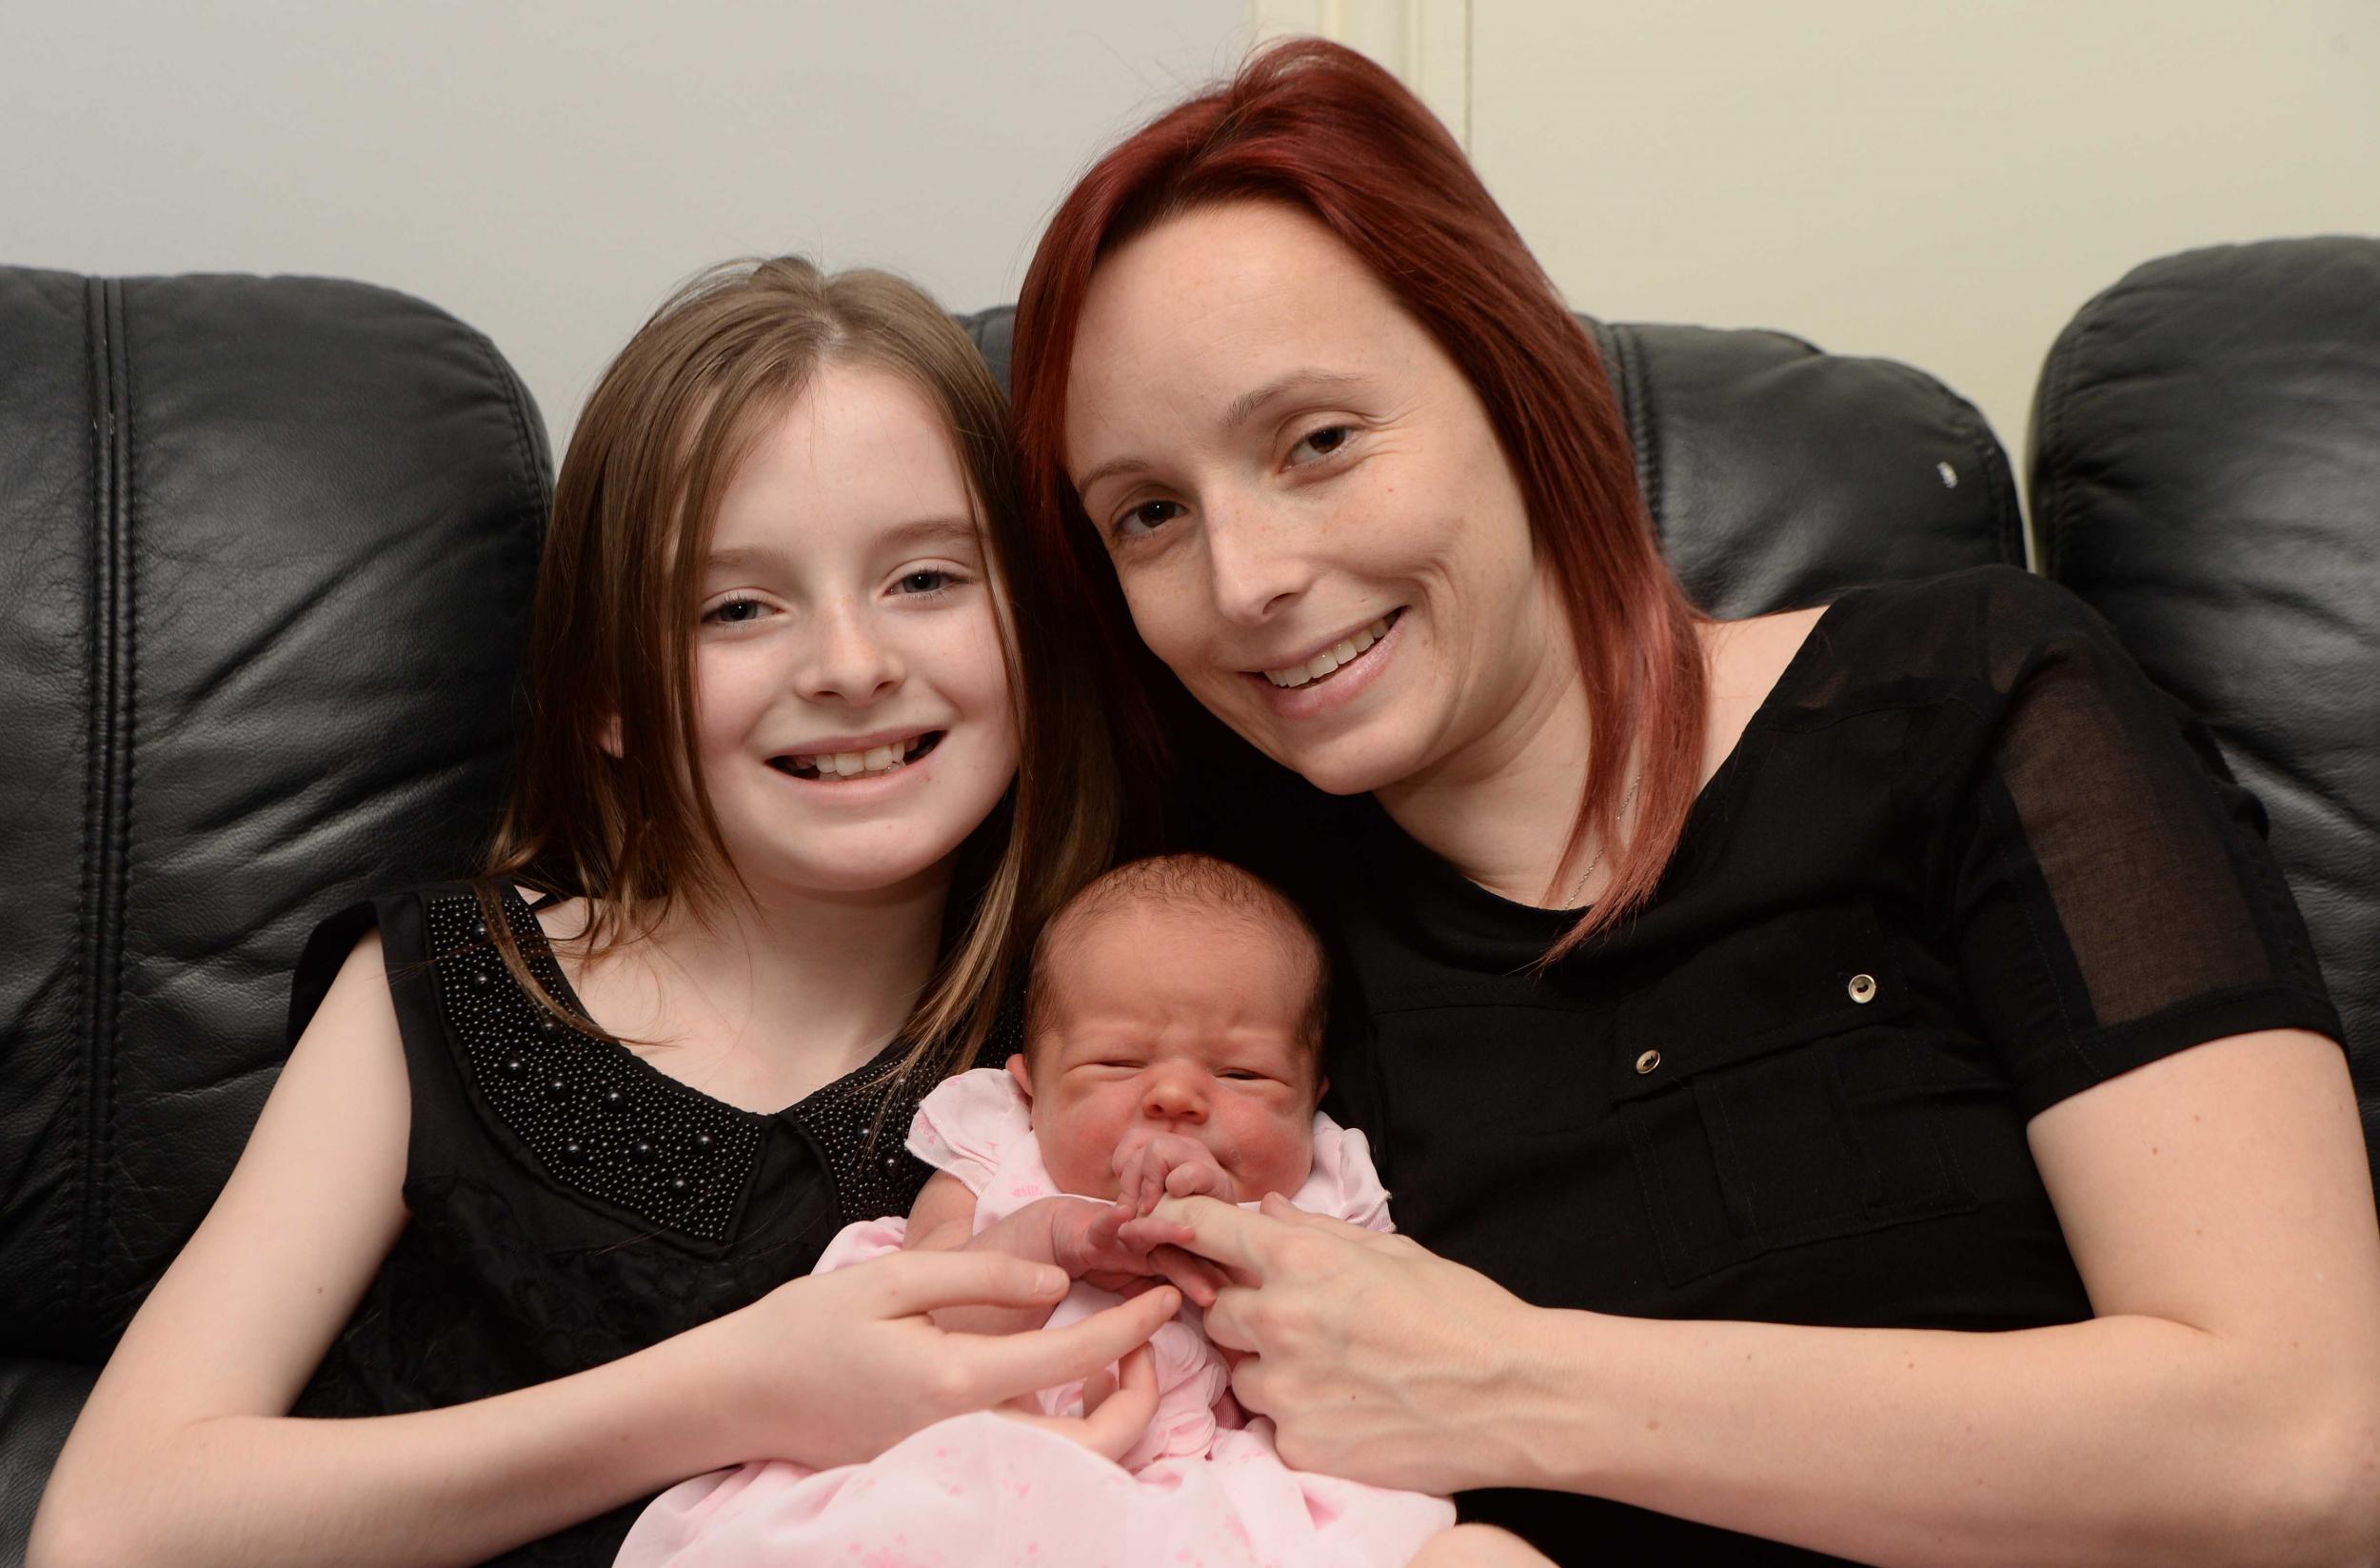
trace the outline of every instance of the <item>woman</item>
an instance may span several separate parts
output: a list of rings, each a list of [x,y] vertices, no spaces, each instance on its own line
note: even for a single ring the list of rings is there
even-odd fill
[[[1288,1213],[1182,1203],[1203,1250],[1240,1277],[1207,1320],[1291,1462],[1387,1485],[1465,1493],[1465,1516],[1508,1526],[1564,1560],[1978,1562],[2369,1561],[2380,1543],[2380,1236],[2333,1013],[2249,802],[2090,614],[2057,589],[2006,568],[1850,595],[1833,606],[1718,625],[1695,616],[1660,562],[1595,351],[1443,130],[1385,73],[1334,45],[1278,47],[1109,152],[1062,204],[1025,280],[1013,379],[1042,571],[1121,670],[1138,664],[1124,622],[1205,709],[1311,788],[1253,766],[1207,770],[1176,787],[1197,830],[1299,889],[1338,942],[1360,1030],[1333,1071],[1346,1116],[1375,1137],[1406,1237],[1382,1240]],[[1180,724],[1130,681],[1118,701],[1146,760]]]

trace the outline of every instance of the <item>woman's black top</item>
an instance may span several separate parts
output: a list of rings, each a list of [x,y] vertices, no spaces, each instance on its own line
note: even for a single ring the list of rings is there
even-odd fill
[[[2265,843],[2262,808],[2231,782],[2210,737],[2144,678],[2102,621],[2059,587],[2007,567],[1848,594],[1826,612],[1695,804],[1676,857],[1649,908],[1542,976],[1528,972],[1572,918],[1495,897],[1414,843],[1370,799],[1330,800],[1279,771],[1214,778],[1193,793],[1191,833],[1269,873],[1306,902],[1337,949],[1341,1007],[1331,1108],[1373,1139],[1399,1230],[1540,1304],[1645,1317],[1991,1331],[2083,1320],[2091,1307],[2025,1141],[2028,1119],[2071,1095],[2191,1044],[2281,1025],[2340,1034],[2301,922]],[[1598,1499],[1514,1490],[1463,1497],[1464,1515],[1515,1528],[1561,1561],[1796,1563],[1829,1559]]]
[[[807,1271],[843,1223],[907,1210],[929,1172],[902,1146],[916,1097],[890,1103],[878,1082],[899,1047],[775,1116],[731,1107],[676,1082],[620,1045],[574,1027],[585,1016],[553,959],[532,909],[507,887],[498,904],[540,982],[570,1011],[555,1014],[513,980],[490,942],[474,891],[457,883],[387,896],[336,915],[314,933],[295,977],[290,1038],[305,1027],[358,938],[378,926],[411,1089],[404,1231],[294,1408],[299,1416],[367,1416],[439,1408],[521,1388],[612,1360],[740,1307]],[[607,1564],[643,1504],[641,1500],[500,1558],[506,1564]]]

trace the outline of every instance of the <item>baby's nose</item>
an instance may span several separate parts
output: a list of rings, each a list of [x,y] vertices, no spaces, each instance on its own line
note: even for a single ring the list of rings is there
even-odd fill
[[[1160,1074],[1152,1079],[1144,1098],[1144,1111],[1150,1118],[1175,1121],[1195,1121],[1203,1119],[1204,1100],[1195,1082],[1185,1075]]]

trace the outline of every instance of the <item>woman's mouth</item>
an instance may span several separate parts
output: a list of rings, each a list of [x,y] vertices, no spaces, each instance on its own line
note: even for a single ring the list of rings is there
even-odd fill
[[[816,782],[835,782],[880,777],[896,771],[919,760],[937,746],[946,731],[927,731],[907,741],[870,747],[861,751],[782,755],[769,759],[769,765],[792,777]]]
[[[1295,688],[1328,680],[1364,656],[1388,631],[1403,612],[1401,606],[1302,664],[1260,672],[1274,687]]]

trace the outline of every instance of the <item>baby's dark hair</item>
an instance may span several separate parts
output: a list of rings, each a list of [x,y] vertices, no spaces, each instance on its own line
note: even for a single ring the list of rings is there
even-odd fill
[[[1271,936],[1307,956],[1313,978],[1299,1035],[1312,1062],[1319,1063],[1330,1008],[1330,967],[1320,936],[1296,903],[1267,881],[1235,864],[1204,853],[1176,853],[1135,860],[1114,867],[1083,886],[1045,923],[1033,946],[1023,1030],[1028,1054],[1051,1020],[1064,951],[1087,923],[1149,902],[1191,905]]]

